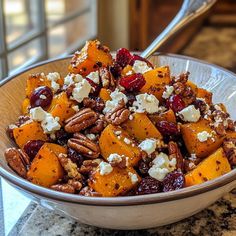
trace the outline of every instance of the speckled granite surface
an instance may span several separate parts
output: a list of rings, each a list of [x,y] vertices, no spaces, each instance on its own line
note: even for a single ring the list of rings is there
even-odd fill
[[[74,220],[43,208],[39,206],[31,205],[26,211],[24,215],[16,226],[10,233],[11,236],[19,235],[24,236],[36,236],[40,235],[45,236],[50,235],[61,235],[65,236],[76,235],[114,235],[112,236],[125,235],[129,236],[136,235],[159,235],[163,236],[198,235],[213,235],[236,236],[236,190],[234,193],[228,194],[222,199],[203,211],[189,218],[174,224],[149,230],[133,231],[116,231],[98,228],[85,225],[75,222]],[[188,47],[184,49],[183,54],[202,59],[231,69],[236,72],[236,28],[216,28],[206,27],[201,30]]]

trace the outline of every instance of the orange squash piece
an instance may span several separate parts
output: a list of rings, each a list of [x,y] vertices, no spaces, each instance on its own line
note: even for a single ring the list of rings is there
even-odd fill
[[[75,114],[77,112],[72,108],[75,104],[76,103],[70,100],[69,100],[65,92],[63,92],[55,96],[54,97],[52,103],[48,111],[50,113],[55,117],[59,117],[60,119],[60,124],[61,124],[67,119]]]
[[[22,103],[22,114],[25,115],[29,114],[30,100],[29,98],[25,98]]]
[[[166,121],[174,123],[176,123],[176,117],[174,111],[171,109],[167,110],[167,111],[160,114],[155,114],[149,115],[150,118],[153,123],[155,124],[160,121]]]
[[[161,102],[162,98],[162,95],[165,89],[165,86],[169,84],[170,82],[170,71],[168,66],[164,67],[160,67],[149,71],[145,73],[144,72],[144,76],[146,83],[142,88],[140,91],[142,93],[146,93],[155,95]]]
[[[109,124],[103,131],[100,136],[99,140],[99,144],[101,152],[102,157],[107,160],[110,154],[117,153],[117,154],[126,156],[128,158],[128,162],[130,166],[135,166],[141,158],[142,153],[140,149],[134,144],[130,136],[122,129],[118,127]],[[126,141],[129,139],[130,143]]]
[[[90,178],[89,182],[89,186],[93,188],[96,192],[100,193],[104,197],[113,197],[121,195],[123,195],[136,186],[141,179],[133,168],[129,167],[130,168],[125,168],[113,167],[113,171],[107,175],[101,175],[99,171],[100,170],[95,171]],[[136,175],[138,179],[137,183],[132,183],[131,176],[132,174]]]
[[[96,70],[101,66],[105,67],[112,64],[112,57],[108,48],[106,47],[101,45],[99,41],[95,40],[93,41],[88,41],[81,51],[75,53],[69,66],[69,72],[76,74],[80,74],[83,76],[85,76],[92,72]]]
[[[221,137],[215,133],[209,124],[209,121],[203,119],[195,123],[189,123],[181,125],[181,131],[183,138],[185,144],[187,149],[190,154],[196,154],[197,156],[198,157],[203,158],[209,155],[218,148],[219,148],[223,141],[224,137]],[[212,137],[209,137],[206,141],[202,142],[198,139],[198,133],[202,132],[205,131],[212,135]]]
[[[21,149],[28,141],[33,140],[41,140],[45,141],[48,139],[46,134],[44,133],[40,123],[34,121],[30,123],[27,123],[19,127],[13,129],[13,135],[16,143]]]
[[[55,184],[63,177],[64,173],[63,169],[58,159],[59,152],[60,153],[66,153],[66,149],[58,145],[54,144],[45,143],[40,149],[36,156],[33,160],[27,173],[27,179],[32,182],[38,185],[44,186],[45,187],[49,187],[54,184]]]
[[[133,119],[131,120],[128,119],[125,123],[122,124],[122,127],[130,136],[139,140],[143,140],[147,138],[151,138],[162,139],[162,135],[161,134],[155,126],[147,116],[146,114],[142,113],[136,113],[133,115]]]
[[[186,84],[188,86],[189,86],[192,90],[196,95],[198,93],[198,89],[197,85],[192,82],[193,81],[188,80]]]
[[[110,93],[111,93],[110,90],[109,90],[105,88],[101,88],[100,92],[99,93],[99,97],[105,101],[105,102],[109,100],[111,100]]]
[[[186,186],[190,186],[198,184],[214,179],[227,173],[231,171],[231,168],[229,163],[222,148],[219,148],[212,154],[205,159],[200,163],[199,163],[195,169],[185,175],[185,184]]]
[[[126,68],[125,66],[121,72],[121,76],[126,76],[128,72],[129,73],[133,73],[131,74],[135,73],[133,70],[131,65],[127,65]]]
[[[197,94],[196,97],[205,99],[206,103],[210,105],[211,103],[212,105],[212,94],[211,92],[207,90],[202,88],[198,88]]]

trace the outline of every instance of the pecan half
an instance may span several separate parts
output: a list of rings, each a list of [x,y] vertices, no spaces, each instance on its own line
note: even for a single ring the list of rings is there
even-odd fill
[[[223,144],[223,148],[227,158],[228,158],[229,161],[232,166],[236,166],[236,138],[228,138],[224,140]]]
[[[102,132],[103,130],[107,125],[107,123],[103,115],[103,117],[100,116],[100,117],[91,128],[89,128],[88,132],[94,134],[98,134]]]
[[[50,188],[54,190],[66,193],[71,193],[71,194],[75,193],[75,189],[72,185],[68,184],[54,184],[56,185],[52,185]]]
[[[66,154],[64,154],[60,153],[58,157],[58,158],[60,162],[60,163],[64,169],[67,173],[69,178],[71,178],[75,179],[80,180],[82,177],[80,173],[78,171],[77,165],[68,158]]]
[[[82,109],[73,116],[65,121],[66,124],[64,128],[69,133],[75,133],[85,129],[94,124],[98,118],[98,114],[89,108],[84,108],[86,109]]]
[[[179,169],[183,170],[184,166],[183,167],[184,163],[184,160],[180,150],[177,144],[178,143],[176,143],[172,141],[171,140],[168,144],[168,148],[169,156],[171,159],[176,158],[177,165],[176,163],[177,170],[178,169]]]
[[[21,177],[26,178],[27,170],[28,167],[30,163],[30,159],[26,153],[23,150],[14,148],[10,148],[6,150],[4,154],[5,154],[5,157],[8,164],[15,172],[21,176]]]
[[[69,179],[68,182],[68,184],[72,186],[75,190],[75,191],[79,191],[82,187],[82,183],[80,181],[72,179]]]
[[[113,76],[110,71],[106,68],[103,67],[99,69],[99,74],[101,79],[102,85],[102,87],[107,88],[116,86],[115,85],[115,84]]]
[[[84,108],[85,107],[90,108],[97,112],[102,112],[103,108],[104,110],[105,105],[104,101],[99,97],[95,98],[97,99],[88,98],[84,98],[83,101]]]
[[[89,174],[89,173],[97,168],[99,164],[102,160],[103,159],[95,159],[93,160],[85,160],[79,170],[80,173],[83,174]]]
[[[127,120],[128,120],[129,116],[130,116],[130,112],[125,106],[125,104],[123,100],[121,100],[116,108],[109,112],[105,115],[105,119],[110,123],[114,125],[119,125]]]
[[[94,190],[90,187],[87,186],[85,187],[81,190],[79,194],[84,196],[93,197],[101,197],[102,195]]]
[[[75,150],[82,155],[91,159],[93,159],[97,158],[100,154],[100,149],[98,145],[94,142],[88,138],[84,135],[80,133],[75,133],[74,136],[74,138],[69,139],[68,142],[68,146],[71,148]]]

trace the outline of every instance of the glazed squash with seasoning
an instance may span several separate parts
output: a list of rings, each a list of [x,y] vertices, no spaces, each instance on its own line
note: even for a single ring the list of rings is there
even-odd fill
[[[82,74],[80,75],[85,76],[87,75],[93,71],[95,71],[100,67],[105,67],[112,64],[112,58],[108,48],[104,46],[103,46],[96,40],[92,41],[88,41],[84,47],[80,52],[76,52],[73,57],[70,65],[69,66],[69,72],[76,74]]]
[[[111,154],[116,153],[120,155],[123,155],[128,158],[128,162],[130,166],[134,166],[138,163],[141,158],[142,154],[141,150],[136,146],[127,132],[120,128],[112,125],[110,123],[103,131],[100,136],[99,140],[99,144],[101,152],[102,157],[107,160],[110,155]]]
[[[165,89],[165,86],[169,84],[171,80],[170,79],[170,71],[168,66],[164,67],[160,67],[149,71],[143,74],[144,77],[146,82],[144,86],[142,87],[140,91],[141,93],[145,93],[152,94],[156,96],[158,100],[162,101],[162,95]]]
[[[35,121],[31,121],[33,122],[23,124],[22,126],[18,127],[13,129],[13,133],[14,139],[17,145],[21,148],[29,141],[32,140],[41,140],[45,141],[48,139],[42,128],[40,123]]]
[[[123,195],[136,186],[141,179],[133,168],[129,167],[130,168],[125,168],[113,167],[113,168],[112,172],[106,175],[101,175],[98,168],[91,176],[89,180],[89,186],[93,188],[96,192],[100,193],[103,197],[113,197],[121,195]],[[132,181],[132,176],[134,176],[134,178]]]
[[[40,149],[39,151],[33,160],[27,173],[27,179],[32,182],[38,185],[44,186],[45,187],[49,187],[54,184],[55,184],[62,178],[64,174],[63,169],[58,159],[58,155],[61,153],[66,153],[66,148],[63,147],[58,145],[49,143],[45,143]]]
[[[185,175],[186,186],[190,186],[198,184],[214,179],[231,171],[231,168],[228,160],[226,157],[224,152],[222,148],[219,148],[212,154],[205,159],[199,164],[197,166],[195,169]]]
[[[99,91],[99,96],[102,100],[103,98],[103,102],[104,100],[105,102],[109,100],[111,100],[110,93],[111,93],[110,90],[109,90],[105,88],[101,88],[100,93]]]
[[[207,156],[213,152],[219,147],[220,147],[223,141],[224,137],[225,136],[220,136],[216,134],[214,130],[210,127],[210,125],[209,121],[203,119],[195,123],[189,123],[181,125],[181,131],[183,139],[187,149],[190,154],[196,154],[197,157],[202,158],[206,157]],[[199,141],[198,134],[205,131],[212,137],[207,138],[207,140],[203,142]]]
[[[149,115],[150,120],[155,124],[158,122],[162,121],[166,121],[174,123],[176,123],[176,117],[174,111],[171,109],[168,110],[160,114],[153,114]]]
[[[198,87],[197,96],[196,94],[197,98],[201,98],[205,100],[206,103],[210,105],[211,103],[212,105],[212,94],[211,92],[206,90],[207,89],[199,88]]]
[[[30,103],[30,99],[29,98],[25,98],[22,103],[22,109],[21,110],[23,115],[27,115],[29,113]]]
[[[162,135],[150,120],[145,113],[136,113],[130,117],[132,117],[132,119],[128,119],[125,123],[122,124],[122,127],[130,136],[139,140],[143,140],[147,138],[151,138],[162,139]]]

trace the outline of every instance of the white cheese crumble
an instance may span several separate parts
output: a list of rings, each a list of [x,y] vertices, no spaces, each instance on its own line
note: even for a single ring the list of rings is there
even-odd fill
[[[89,134],[85,134],[87,135],[85,136],[91,140],[96,140],[96,135],[91,133],[87,133]]]
[[[82,82],[83,78],[80,74],[68,74],[64,79],[64,84],[69,86],[70,85],[77,83]]]
[[[100,175],[106,175],[110,174],[113,170],[113,168],[109,163],[102,161],[99,165]]]
[[[167,99],[168,99],[173,92],[174,91],[174,87],[172,86],[166,85],[165,87],[165,91],[163,93],[162,98]]]
[[[126,104],[128,100],[125,94],[121,92],[116,88],[115,91],[113,91],[110,95],[110,96],[112,100],[107,101],[105,105],[105,107],[103,111],[103,113],[106,113],[111,111],[115,108],[116,108],[119,102],[123,99],[125,103]]]
[[[51,72],[53,73],[48,73],[47,78],[50,82],[51,80],[51,86],[54,92],[57,92],[60,87],[60,86],[57,82],[60,78],[60,74],[57,72]]]
[[[159,108],[159,101],[154,95],[145,93],[146,94],[140,94],[136,96],[136,101],[133,102],[133,107],[130,107],[130,110],[133,111],[140,113],[142,113],[146,112],[152,114],[158,112]]]
[[[125,137],[124,140],[124,141],[127,145],[131,144],[131,140]]]
[[[199,132],[197,135],[197,137],[200,142],[204,142],[208,140],[207,139],[212,137],[212,134],[207,132],[208,131],[201,131],[203,132]]]
[[[146,62],[138,60],[136,60],[133,65],[133,70],[135,73],[139,73],[143,74],[151,70],[152,70],[152,68],[148,66]]]
[[[43,94],[42,93],[39,97],[39,98],[44,100],[48,98]]]
[[[99,72],[97,71],[93,72],[92,71],[89,75],[85,76],[94,82],[94,83],[99,84],[100,82],[99,76]]]
[[[122,160],[122,156],[118,155],[120,154],[114,153],[112,154],[110,154],[107,160],[108,160],[109,163],[120,163]]]
[[[176,166],[176,159],[174,158],[171,160],[169,160],[168,156],[165,154],[161,152],[162,153],[159,153],[153,161],[152,160],[153,165],[149,170],[148,172],[150,176],[158,180],[158,181],[162,181],[168,173],[169,173],[174,170],[175,170]]]
[[[122,132],[123,131],[117,130],[113,132],[116,134],[114,135],[120,135]]]
[[[77,112],[80,110],[78,105],[74,105],[73,107],[72,105],[72,109]]]
[[[201,115],[200,116],[200,111],[193,106],[195,105],[189,105],[189,106],[185,108],[179,112],[178,113],[178,114],[181,118],[182,119],[187,122],[197,122],[199,119]]]
[[[137,174],[129,172],[128,173],[128,174],[131,180],[132,184],[136,184],[138,182],[138,178]]]
[[[80,103],[81,102],[82,102],[84,98],[88,97],[88,96],[90,92],[92,87],[86,79],[84,79],[80,82],[75,84],[75,87],[72,92],[72,97],[70,97]]]
[[[43,128],[44,132],[44,133],[51,134],[56,131],[59,130],[60,130],[61,126],[59,122],[59,118],[57,117],[54,118],[51,114],[46,112],[40,107],[37,107],[30,109],[30,118],[33,120],[42,122],[41,123],[41,127]]]
[[[146,139],[140,143],[138,147],[142,150],[146,152],[148,155],[152,154],[155,150],[156,149],[157,141],[154,139]]]

